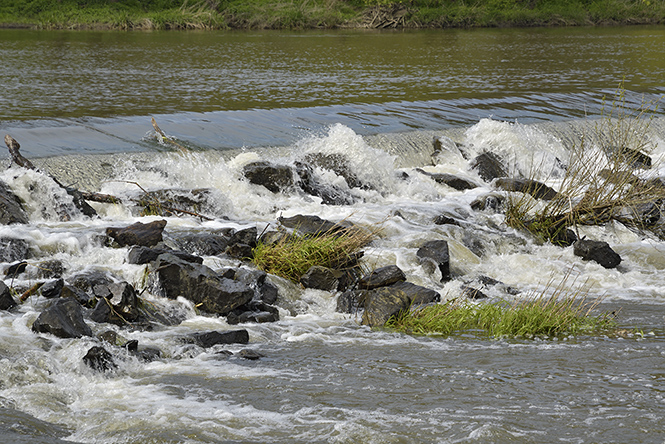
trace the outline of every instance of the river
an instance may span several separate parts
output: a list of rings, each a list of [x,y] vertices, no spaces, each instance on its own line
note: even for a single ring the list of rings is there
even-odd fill
[[[22,154],[67,185],[123,197],[135,196],[139,189],[213,189],[209,222],[193,217],[167,217],[167,244],[179,233],[275,225],[277,217],[304,214],[381,226],[381,236],[364,253],[368,268],[397,264],[412,282],[436,290],[444,298],[459,297],[461,285],[478,285],[485,275],[506,285],[483,289],[492,298],[520,298],[547,290],[549,281],[586,289],[591,297],[603,297],[602,310],[615,311],[624,334],[557,338],[487,338],[465,331],[450,337],[405,335],[361,326],[359,317],[335,312],[337,294],[295,287],[277,279],[279,322],[240,325],[249,331],[251,349],[263,355],[259,360],[244,360],[236,353],[247,346],[227,347],[234,355],[183,345],[180,336],[197,331],[235,329],[224,318],[205,315],[183,300],[168,302],[184,321],[178,325],[146,331],[88,322],[96,334],[108,329],[162,351],[161,358],[147,364],[116,350],[119,368],[106,374],[90,370],[81,359],[96,339],[62,339],[29,330],[48,300],[35,294],[14,310],[0,312],[0,441],[10,443],[389,443],[665,443],[665,241],[617,224],[580,228],[582,235],[608,242],[623,257],[620,267],[609,270],[574,256],[572,249],[543,244],[506,226],[502,212],[471,210],[472,201],[495,191],[470,168],[468,156],[491,150],[509,160],[512,171],[529,172],[555,186],[571,151],[592,133],[602,115],[657,102],[665,92],[665,27],[373,31],[341,30],[295,32],[141,32],[0,30],[0,131],[20,141]],[[0,176],[24,202],[30,219],[28,224],[0,226],[0,239],[22,239],[29,247],[27,272],[4,282],[19,291],[39,281],[39,265],[53,258],[63,263],[65,280],[83,271],[99,270],[139,286],[144,267],[127,264],[127,248],[108,248],[101,239],[106,227],[159,219],[119,205],[93,204],[100,216],[91,220],[79,214],[68,221],[58,219],[57,191],[47,177],[12,166]],[[290,166],[312,153],[343,156],[365,188],[352,188],[332,170],[315,170],[320,179],[345,191],[354,203],[324,206],[320,199],[295,191],[272,193],[241,178],[242,166],[257,159]],[[443,283],[418,264],[415,251],[425,240],[446,239],[450,244],[452,281]],[[658,108],[646,132],[655,175],[665,176],[665,118]],[[416,169],[461,175],[482,185],[461,193],[418,173]],[[191,151],[184,157],[156,139],[151,116],[168,135]],[[238,266],[237,261],[223,255],[203,258],[209,267]],[[459,145],[467,157],[454,150],[436,155],[433,139]],[[459,226],[433,224],[441,213],[464,222]],[[148,292],[142,297],[155,304],[167,303]],[[616,95],[622,83],[626,95]]]

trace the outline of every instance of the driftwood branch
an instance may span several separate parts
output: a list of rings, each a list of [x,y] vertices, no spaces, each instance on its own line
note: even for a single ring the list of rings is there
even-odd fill
[[[36,170],[36,167],[27,159],[21,155],[19,151],[20,145],[14,138],[7,134],[4,138],[4,140],[7,146],[13,162],[22,167],[33,170]]]
[[[189,151],[188,149],[174,141],[168,137],[166,135],[160,128],[157,123],[153,116],[151,119],[152,125],[154,129],[159,136],[162,143],[170,145],[178,149],[182,153],[188,153]]]

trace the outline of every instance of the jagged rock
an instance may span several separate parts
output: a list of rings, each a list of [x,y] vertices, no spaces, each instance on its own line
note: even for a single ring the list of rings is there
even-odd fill
[[[229,240],[228,245],[225,251],[227,255],[231,256],[231,257],[245,260],[253,258],[253,250],[257,244],[258,231],[256,227],[251,227],[246,229],[235,231]]]
[[[159,255],[166,253],[172,254],[181,259],[188,262],[201,264],[203,262],[203,258],[188,253],[184,251],[164,249],[165,248],[151,248],[143,246],[134,246],[129,250],[128,255],[127,262],[131,264],[147,264],[157,259]]]
[[[494,183],[495,186],[506,191],[517,192],[528,194],[537,199],[550,200],[554,199],[558,194],[554,189],[540,182],[531,179],[511,178],[499,178]]]
[[[92,346],[83,358],[85,364],[94,370],[104,372],[117,368],[117,366],[113,359],[113,355],[104,348],[100,346]]]
[[[29,258],[29,246],[28,242],[22,239],[8,238],[0,238],[0,262],[8,262],[21,261]]]
[[[433,179],[437,183],[446,185],[457,190],[462,191],[470,189],[477,188],[479,185],[471,181],[452,174],[442,173],[430,173],[423,170],[417,167],[416,171],[429,177]]]
[[[297,161],[295,165],[298,178],[297,185],[307,194],[321,198],[323,204],[330,205],[349,205],[353,203],[354,199],[350,194],[336,186],[331,184],[322,183],[315,178],[314,173],[311,166]]]
[[[138,306],[139,300],[135,290],[130,284],[124,282],[111,284],[107,287],[111,295],[99,299],[95,308],[90,317],[94,321],[100,323],[106,322],[122,326],[138,320],[140,315],[140,311]]]
[[[260,301],[253,301],[236,309],[227,315],[227,323],[231,325],[242,323],[258,323],[275,322],[279,320],[279,310],[275,307],[269,305]]]
[[[210,233],[190,233],[177,236],[176,241],[179,247],[183,250],[195,255],[204,256],[216,256],[224,253],[229,244],[229,240],[235,229],[229,228]]]
[[[358,287],[361,289],[374,289],[380,287],[389,286],[398,282],[405,281],[406,277],[403,271],[397,265],[388,265],[390,266],[381,267],[362,277],[358,283]]]
[[[339,279],[342,275],[342,273],[338,271],[325,267],[319,266],[312,266],[300,279],[300,283],[306,288],[318,289],[328,291],[333,291],[337,289],[339,283]]]
[[[309,164],[313,165],[322,169],[327,169],[344,178],[350,188],[357,188],[368,189],[369,187],[362,183],[355,173],[351,171],[349,159],[344,156],[345,155],[339,154],[310,153],[305,156],[305,161]]]
[[[4,272],[5,276],[14,278],[15,277],[22,273],[26,270],[28,263],[24,261],[22,261],[10,265],[10,266],[6,268]]]
[[[92,331],[83,318],[83,314],[81,305],[73,299],[67,298],[61,298],[56,300],[39,315],[32,326],[32,330],[39,333],[50,333],[56,336],[64,338],[75,338],[85,336],[92,336]]]
[[[162,233],[167,223],[167,220],[158,220],[145,224],[138,222],[123,228],[118,228],[110,227],[106,229],[106,235],[113,239],[119,246],[124,246],[137,245],[151,247],[162,241]]]
[[[412,305],[420,305],[429,304],[440,301],[440,295],[437,291],[408,282],[398,282],[390,286],[390,287],[394,289],[403,291],[409,299]]]
[[[43,297],[50,299],[57,298],[61,296],[64,285],[64,281],[61,277],[60,279],[56,279],[45,282],[40,288],[40,291]]]
[[[314,215],[296,215],[288,218],[282,217],[278,217],[279,222],[283,227],[294,229],[299,235],[317,235],[325,233],[334,233],[343,232],[347,230],[352,226],[348,223],[340,224],[326,220]]]
[[[576,241],[573,245],[575,255],[580,257],[585,260],[592,260],[609,269],[617,267],[620,263],[622,259],[609,245],[607,242],[583,239]]]
[[[70,298],[75,300],[81,305],[86,306],[90,306],[96,304],[95,298],[86,292],[73,285],[65,284],[62,289],[60,293],[60,298]]]
[[[28,216],[25,210],[23,209],[21,201],[10,189],[8,185],[2,181],[0,181],[0,224],[4,225],[15,224],[25,224],[29,222]]]
[[[265,282],[258,286],[258,290],[260,299],[265,303],[270,305],[274,304],[277,300],[279,296],[279,290],[277,286],[266,280]]]
[[[46,278],[44,279],[55,278],[61,278],[65,271],[65,267],[61,261],[56,259],[55,259],[42,262],[36,265],[37,271],[37,277]]]
[[[504,177],[508,175],[507,171],[500,158],[496,155],[490,152],[486,152],[477,156],[471,163],[471,168],[477,171],[480,177],[488,183],[497,178]]]
[[[417,256],[421,264],[431,273],[437,268],[441,274],[441,282],[445,282],[450,280],[450,261],[448,243],[444,240],[435,240],[426,242],[417,252]]]
[[[626,147],[620,146],[611,146],[606,148],[610,155],[616,157],[618,161],[623,163],[635,169],[649,169],[652,165],[652,161],[651,157],[641,152],[641,151]]]
[[[363,309],[365,304],[365,300],[368,290],[346,290],[338,297],[336,307],[336,311],[342,313],[354,313],[358,312]]]
[[[241,329],[242,330],[222,331],[197,332],[182,339],[186,342],[194,344],[204,348],[209,348],[215,345],[226,344],[247,344],[249,341],[249,335],[247,330]]]
[[[263,186],[274,193],[282,191],[293,186],[293,170],[288,166],[272,164],[264,161],[249,163],[243,169],[243,175],[248,179],[250,183]]]
[[[251,360],[257,360],[263,357],[264,357],[264,355],[256,351],[249,349],[242,349],[244,350],[240,350],[237,354],[238,356],[244,359]]]
[[[487,294],[486,296],[481,290],[470,286],[464,285],[461,288],[462,292],[462,296],[466,297],[466,298],[474,300],[483,299],[487,298]]]
[[[160,255],[156,261],[151,265],[153,271],[152,276],[155,293],[170,299],[176,299],[179,295],[195,303],[201,310],[211,313],[226,314],[236,308],[249,302],[254,297],[254,291],[247,284],[221,277],[207,266],[186,262],[168,253]]]
[[[367,292],[365,300],[365,309],[362,318],[362,324],[372,327],[381,327],[392,317],[409,309],[411,302],[406,293],[400,289],[388,287],[380,287]]]
[[[83,196],[83,194],[77,189],[69,187],[64,187],[64,189],[72,198],[73,203],[79,210],[82,214],[88,217],[93,217],[97,216],[96,210],[91,206],[88,203]]]
[[[202,188],[200,189],[169,189],[155,190],[143,193],[136,200],[137,205],[141,207],[141,214],[156,214],[162,216],[170,216],[183,214],[177,210],[197,214],[207,213],[221,218],[225,216],[221,211],[221,206],[216,202],[218,193],[216,189]]]
[[[17,302],[13,297],[10,290],[4,282],[0,281],[0,310],[8,310],[16,306],[17,306]]]
[[[480,196],[473,201],[472,201],[470,205],[473,210],[478,211],[491,210],[495,211],[499,211],[503,204],[504,198],[505,197],[499,194],[492,193],[482,196]]]
[[[433,223],[437,225],[451,225],[460,226],[459,222],[453,218],[450,217],[445,215],[439,215],[434,218]]]

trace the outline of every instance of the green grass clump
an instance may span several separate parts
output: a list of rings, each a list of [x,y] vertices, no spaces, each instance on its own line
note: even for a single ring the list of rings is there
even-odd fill
[[[613,313],[605,313],[595,316],[591,314],[597,307],[600,300],[589,302],[585,297],[578,294],[561,298],[558,291],[548,297],[544,293],[537,296],[513,302],[502,301],[483,303],[476,303],[466,300],[456,299],[440,304],[409,311],[392,318],[386,323],[385,327],[400,332],[415,334],[439,334],[447,336],[460,333],[471,332],[481,335],[498,338],[505,337],[556,337],[572,335],[600,333],[616,328]]]
[[[297,283],[304,274],[313,266],[320,266],[335,269],[342,269],[358,266],[358,259],[362,256],[361,248],[367,245],[372,239],[375,233],[359,229],[352,228],[339,231],[330,231],[312,235],[301,235],[296,231],[274,243],[268,243],[260,242],[253,251],[253,263],[260,269],[267,272],[290,280]]]

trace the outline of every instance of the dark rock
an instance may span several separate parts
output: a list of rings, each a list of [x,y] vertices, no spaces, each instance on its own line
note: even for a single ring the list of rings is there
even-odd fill
[[[96,306],[90,317],[94,321],[100,323],[106,322],[121,326],[139,320],[140,312],[138,305],[139,301],[134,288],[129,284],[124,282],[111,284],[108,288],[110,292],[110,297],[106,297],[99,299]]]
[[[256,351],[249,349],[242,349],[244,350],[240,350],[237,354],[238,356],[244,359],[251,360],[257,360],[263,357],[265,357],[264,355]]]
[[[453,218],[449,217],[445,215],[439,215],[434,218],[433,222],[437,225],[451,225],[460,226],[459,222]]]
[[[37,277],[48,279],[53,278],[61,278],[65,271],[65,267],[61,261],[55,259],[51,260],[44,261],[36,265],[37,269]]]
[[[353,197],[345,191],[334,185],[323,183],[315,178],[312,168],[308,165],[300,162],[295,162],[298,179],[297,185],[307,194],[321,198],[323,204],[330,205],[351,205],[354,201]]]
[[[97,270],[89,270],[72,275],[67,281],[70,284],[84,291],[93,293],[93,289],[97,286],[107,286],[115,282],[112,276],[111,276],[105,272]]]
[[[17,306],[17,302],[13,297],[10,290],[4,282],[0,281],[0,310],[8,310],[16,306]]]
[[[115,331],[111,330],[107,330],[97,335],[97,338],[102,341],[106,342],[111,345],[116,346],[121,346],[126,343],[124,338],[118,335]]]
[[[60,279],[56,279],[45,282],[40,288],[40,292],[44,297],[49,299],[58,298],[61,296],[64,285],[64,281],[61,277]]]
[[[4,238],[0,238],[0,262],[8,262],[21,261],[29,258],[29,245],[24,239]]]
[[[469,180],[451,174],[443,173],[430,173],[423,170],[417,167],[416,171],[429,177],[433,179],[435,182],[449,186],[457,190],[462,191],[470,189],[477,188],[479,185]]]
[[[39,315],[32,326],[32,330],[39,333],[50,333],[56,336],[64,338],[73,338],[85,336],[92,336],[92,332],[89,326],[85,323],[81,305],[73,299],[67,298],[65,299],[61,298],[56,300]]]
[[[626,147],[610,146],[608,150],[611,156],[615,156],[619,162],[624,163],[629,166],[636,169],[649,169],[652,165],[652,161],[651,157],[637,150]]]
[[[101,346],[92,346],[83,358],[85,364],[94,370],[104,372],[118,368],[114,361],[111,353]]]
[[[22,262],[18,262],[11,265],[5,269],[5,276],[14,278],[15,277],[22,273],[26,270],[28,263],[24,261],[20,261]]]
[[[283,191],[293,185],[293,172],[290,167],[282,165],[276,165],[263,161],[248,164],[243,169],[243,173],[250,183],[263,186],[274,193]]]
[[[480,196],[473,201],[472,201],[470,205],[473,210],[478,211],[490,210],[495,211],[499,211],[503,205],[504,197],[498,194],[493,193],[488,195]]]
[[[77,189],[69,187],[64,187],[65,191],[71,196],[74,204],[77,209],[84,215],[88,217],[94,217],[98,215],[95,209],[91,206],[88,203],[84,198],[82,193]]]
[[[447,242],[444,240],[433,240],[425,243],[417,252],[417,256],[421,264],[431,273],[437,268],[441,274],[441,282],[445,282],[450,280],[450,260],[448,246]]]
[[[326,169],[334,172],[335,174],[344,178],[350,188],[355,188],[368,189],[369,187],[362,183],[355,173],[351,171],[349,159],[341,154],[310,153],[305,156],[305,160],[308,164],[313,165],[322,169]]]
[[[136,357],[141,361],[146,363],[156,361],[154,360],[160,359],[162,355],[161,350],[153,347],[144,347],[138,349],[134,351],[130,351],[131,354]]]
[[[388,265],[390,266],[381,267],[372,271],[372,272],[360,279],[358,286],[361,289],[372,289],[391,285],[398,282],[405,281],[406,277],[403,271],[397,265]]]
[[[166,220],[158,220],[145,224],[138,222],[123,228],[116,228],[110,227],[106,229],[106,235],[113,239],[119,246],[141,245],[142,246],[151,247],[162,241],[162,234],[167,222]]]
[[[234,310],[234,312],[229,313],[227,317],[227,324],[234,325],[241,323],[260,323],[275,322],[279,321],[279,310],[276,308],[263,303],[249,306],[250,310],[246,311],[242,311],[242,308]]]
[[[662,208],[663,201],[659,199],[652,202],[640,203],[620,208],[615,217],[618,220],[628,226],[647,227],[653,226],[658,223],[661,218]]]
[[[409,299],[412,305],[422,305],[429,304],[440,301],[440,295],[437,291],[421,286],[408,282],[399,282],[390,286],[391,288],[403,291]]]
[[[140,195],[136,202],[141,208],[141,214],[153,214],[164,216],[182,215],[183,213],[206,214],[213,215],[221,218],[225,217],[217,201],[218,191],[213,189],[201,188],[203,189],[166,189],[149,191]]]
[[[221,277],[208,267],[201,265],[188,263],[170,254],[162,254],[152,265],[153,272],[152,276],[154,289],[157,294],[172,299],[182,296],[194,302],[201,310],[211,313],[226,314],[234,309],[247,303],[254,297],[254,291],[247,284]]]
[[[381,327],[392,317],[398,315],[402,312],[406,311],[410,308],[411,302],[409,298],[403,290],[389,287],[381,287],[367,292],[365,302],[365,310],[362,317],[362,324],[372,327]]]
[[[326,267],[318,266],[312,266],[300,279],[300,283],[306,288],[310,288],[328,291],[333,291],[337,289],[341,275],[341,272]]]
[[[30,221],[25,210],[23,209],[21,200],[12,192],[7,184],[1,181],[0,182],[0,224],[4,225],[15,224],[26,224]]]
[[[621,261],[621,257],[613,250],[611,248],[607,242],[582,239],[575,242],[573,245],[575,255],[581,257],[585,260],[592,260],[609,269],[617,267]]]
[[[133,246],[128,253],[128,263],[133,264],[147,264],[157,259],[159,255],[166,253],[171,254],[183,260],[188,262],[200,264],[203,262],[203,258],[183,251],[160,248],[151,248],[143,246]]]
[[[74,286],[67,284],[65,284],[62,289],[60,295],[61,298],[69,298],[73,299],[83,306],[90,306],[96,304],[95,298],[86,292]]]
[[[490,182],[495,179],[508,176],[507,171],[501,159],[496,155],[490,152],[486,152],[477,156],[471,163],[471,168],[477,171],[480,177],[487,182]]]
[[[229,245],[240,244],[248,245],[251,247],[255,247],[257,244],[258,230],[256,226],[247,228],[235,231],[231,236],[228,243]]]
[[[231,228],[212,233],[191,233],[178,236],[176,239],[179,248],[192,254],[203,256],[217,256],[224,253],[229,244],[229,240],[234,230]]]
[[[249,245],[240,243],[236,243],[227,247],[226,252],[227,255],[233,258],[249,261],[253,256],[253,247]]]
[[[249,335],[247,330],[241,329],[242,330],[222,331],[197,332],[183,339],[185,342],[195,344],[201,347],[206,348],[222,344],[247,344],[249,341]]]
[[[464,285],[461,287],[462,291],[462,295],[467,298],[470,299],[474,300],[483,299],[487,298],[487,295],[486,295],[480,290],[470,286]]]
[[[261,301],[265,303],[270,305],[275,303],[279,296],[279,288],[270,282],[266,281],[263,284],[259,285],[258,290]]]
[[[499,178],[494,183],[495,186],[506,191],[517,192],[528,194],[537,199],[550,200],[554,199],[558,194],[554,189],[540,182],[531,179],[509,178]]]
[[[340,224],[325,220],[317,216],[311,215],[297,215],[289,218],[279,217],[278,220],[283,227],[294,229],[299,235],[317,235],[327,233],[343,233],[351,228],[351,224]]]
[[[336,311],[342,313],[356,313],[363,309],[365,304],[365,300],[369,290],[348,290],[339,295],[337,300]]]

